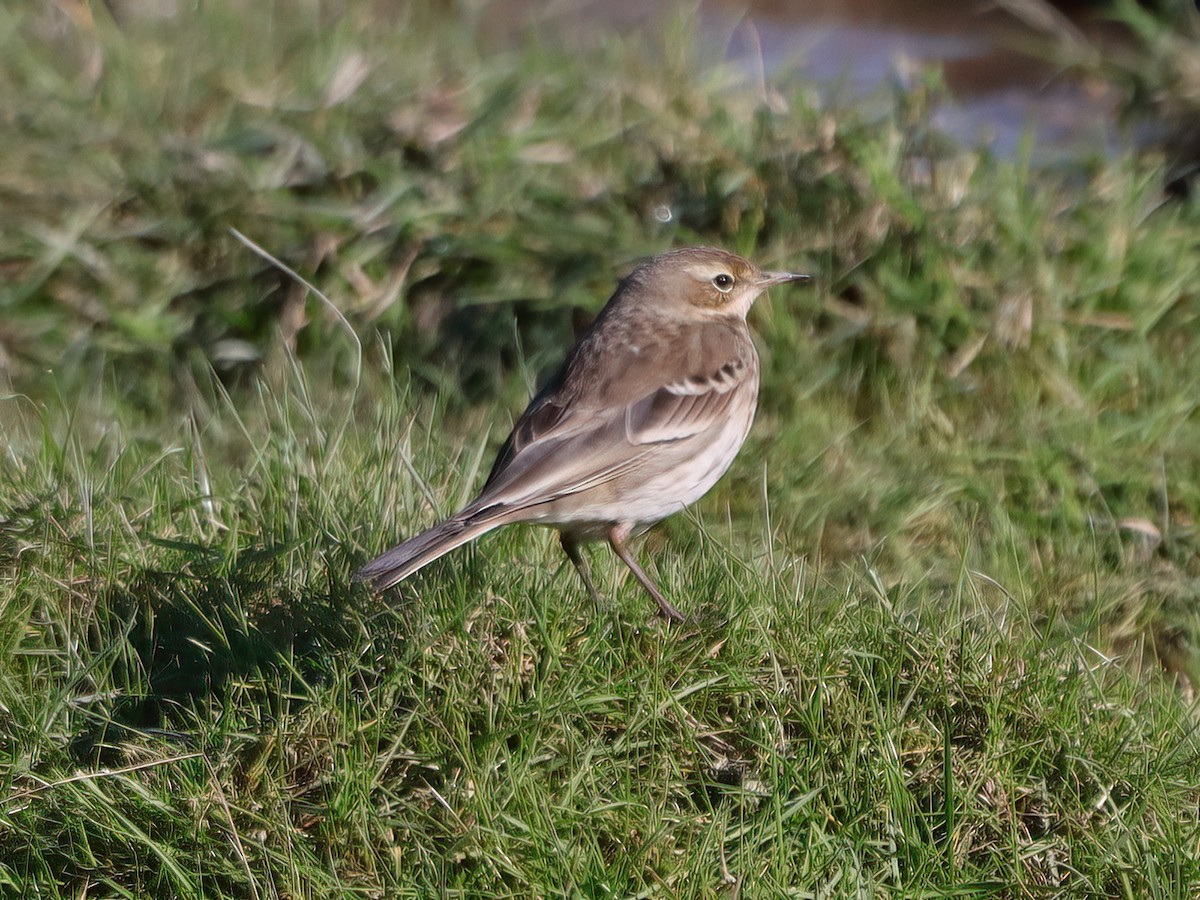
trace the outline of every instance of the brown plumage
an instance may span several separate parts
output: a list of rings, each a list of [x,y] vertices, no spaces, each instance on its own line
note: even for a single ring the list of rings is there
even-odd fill
[[[639,566],[625,546],[629,535],[689,505],[709,490],[729,466],[748,433],[755,412],[760,368],[744,317],[754,299],[772,284],[808,280],[808,276],[762,271],[741,257],[713,248],[690,248],[656,256],[642,263],[623,282],[587,332],[571,350],[560,370],[530,403],[505,442],[478,497],[452,518],[402,543],[357,571],[353,577],[384,590],[451,550],[503,524],[532,522],[557,528],[564,548],[593,596],[598,596],[578,544],[605,538],[658,605],[660,613],[675,622],[683,618]]]

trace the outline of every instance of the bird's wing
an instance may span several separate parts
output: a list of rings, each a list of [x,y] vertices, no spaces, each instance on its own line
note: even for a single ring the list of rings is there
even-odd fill
[[[736,389],[745,382],[754,363],[752,349],[748,344],[743,352],[721,362],[697,368],[695,373],[661,387],[625,408],[625,429],[627,442],[633,446],[672,442],[703,432],[726,417]]]
[[[610,340],[592,352],[574,351],[556,377],[534,400],[513,429],[475,506],[483,509],[497,504],[521,506],[544,502],[598,486],[635,466],[661,447],[702,433],[726,420],[739,388],[756,379],[757,361],[743,323],[691,327],[681,334],[662,333],[632,350],[627,341]]]

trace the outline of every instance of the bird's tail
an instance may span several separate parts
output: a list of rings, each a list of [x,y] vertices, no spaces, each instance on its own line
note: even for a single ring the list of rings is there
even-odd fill
[[[386,552],[357,570],[351,578],[355,581],[366,581],[377,591],[385,590],[454,549],[503,524],[505,518],[495,515],[471,515],[464,512],[411,538]]]

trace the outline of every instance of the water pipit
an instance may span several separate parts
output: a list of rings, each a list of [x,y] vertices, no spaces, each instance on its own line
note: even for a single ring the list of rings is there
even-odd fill
[[[810,280],[810,276],[762,270],[738,255],[703,246],[665,253],[642,262],[623,280],[596,320],[570,351],[559,371],[530,403],[502,447],[480,494],[456,515],[393,548],[358,570],[353,577],[383,591],[446,553],[500,526],[523,521],[557,528],[562,546],[593,598],[600,598],[580,549],[581,543],[605,539],[670,621],[683,621],[683,614],[667,600],[629,551],[628,538],[701,498],[727,470],[747,436],[756,412],[760,365],[745,319],[753,301],[773,284]]]

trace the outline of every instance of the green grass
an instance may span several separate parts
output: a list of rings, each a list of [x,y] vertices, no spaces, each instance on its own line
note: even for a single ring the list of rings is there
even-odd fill
[[[0,891],[16,896],[291,897],[360,896],[1195,896],[1200,889],[1200,769],[1195,712],[1200,486],[1200,209],[1161,191],[1170,162],[1150,154],[1051,168],[943,147],[927,126],[932,95],[901,96],[885,122],[819,104],[805,87],[763,89],[690,57],[688,34],[488,52],[464,25],[409,10],[380,24],[361,6],[299,5],[250,17],[218,2],[165,22],[64,21],[30,4],[0,10],[0,115],[24,136],[0,149],[0,635]],[[610,604],[594,607],[548,533],[510,528],[449,556],[382,599],[347,584],[354,566],[468,499],[514,415],[631,258],[702,240],[816,273],[817,289],[780,291],[751,315],[765,370],[758,422],[734,469],[696,509],[651,532],[639,552],[690,623],[666,629],[605,549],[590,551]],[[346,317],[347,327],[229,234],[235,227],[314,281]]]

